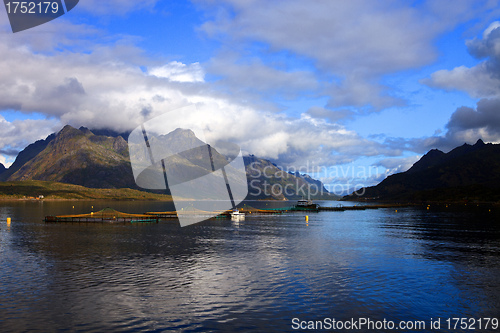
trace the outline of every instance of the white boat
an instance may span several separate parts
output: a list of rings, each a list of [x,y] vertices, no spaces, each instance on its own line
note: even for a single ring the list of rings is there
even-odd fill
[[[245,213],[241,212],[236,209],[231,212],[231,220],[234,221],[243,221],[245,218]]]

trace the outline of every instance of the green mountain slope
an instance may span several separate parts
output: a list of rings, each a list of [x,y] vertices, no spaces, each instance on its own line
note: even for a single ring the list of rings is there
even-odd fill
[[[7,178],[8,181],[39,180],[61,182],[93,188],[135,188],[135,183],[130,171],[126,141],[121,137],[114,138],[95,135],[87,129],[79,130],[68,125],[63,128],[47,145],[41,152],[25,163],[20,168]]]

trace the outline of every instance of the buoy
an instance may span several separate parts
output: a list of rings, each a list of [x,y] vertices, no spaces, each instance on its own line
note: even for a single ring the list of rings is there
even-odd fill
[[[11,219],[9,216],[7,219],[7,225],[10,225],[11,221]]]
[[[72,206],[73,209],[76,207]]]
[[[397,213],[397,210],[394,211]]]
[[[309,221],[307,214],[305,217],[305,221],[308,222],[308,219]]]

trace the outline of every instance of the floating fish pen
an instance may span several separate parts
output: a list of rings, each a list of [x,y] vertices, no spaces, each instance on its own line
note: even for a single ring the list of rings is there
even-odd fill
[[[120,212],[110,208],[106,208],[100,211],[86,214],[51,216],[46,216],[44,222],[51,222],[55,223],[59,222],[112,223],[157,223],[161,219],[177,219],[179,215],[201,216],[207,219],[227,218],[231,217],[232,210],[224,211],[205,211],[190,207],[179,211],[149,212],[142,214],[133,214]],[[326,207],[318,206],[316,209],[303,207],[289,207],[269,209],[259,209],[246,205],[239,209],[239,212],[249,215],[280,214],[296,211],[335,211],[358,210],[385,208],[390,208],[405,207],[410,205],[398,204],[383,204],[381,205],[373,205],[345,206],[339,205],[335,207]]]
[[[207,217],[205,219],[226,217],[230,216],[230,211],[207,211],[201,210],[194,208],[190,207],[186,209],[182,209],[179,211],[175,211],[153,212],[146,212],[145,214],[149,216],[153,216],[159,219],[177,219],[179,215],[188,216]]]
[[[92,212],[88,214],[67,215],[55,216],[46,216],[44,222],[52,222],[56,223],[61,222],[75,222],[98,223],[157,223],[159,217],[145,214],[133,214],[120,212],[110,208],[106,208],[97,212]]]
[[[216,215],[223,214],[225,211],[208,211],[202,210],[192,207],[187,207],[177,211],[152,212],[146,212],[145,214],[149,216],[153,216],[159,219],[177,219],[179,215],[190,216],[205,217],[208,219]]]
[[[175,211],[166,211],[164,212],[146,212],[145,215],[154,217],[158,219],[176,219],[177,217],[177,212]]]
[[[244,213],[247,214],[282,214],[286,212],[290,211],[294,208],[292,207],[272,208],[261,209],[255,208],[245,204],[239,211]],[[231,212],[232,211],[228,211],[225,213],[230,214]]]
[[[232,210],[222,211],[208,211],[197,209],[193,207],[188,207],[188,208],[177,211],[151,212],[144,213],[149,216],[153,216],[159,219],[176,219],[179,215],[198,216],[214,219],[227,218],[231,216]],[[259,209],[246,205],[242,206],[244,207],[238,209],[240,213],[251,214],[282,214],[287,211],[291,210],[291,207],[286,208],[270,209]]]

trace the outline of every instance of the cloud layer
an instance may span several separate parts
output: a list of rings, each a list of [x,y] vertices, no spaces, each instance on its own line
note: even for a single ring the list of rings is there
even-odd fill
[[[445,1],[424,1],[414,4],[407,1],[375,1],[365,0],[343,1],[302,1],[298,0],[280,1],[253,0],[247,1],[227,0],[209,1],[197,1],[213,12],[213,19],[202,25],[202,29],[210,38],[218,38],[230,50],[233,58],[239,55],[239,64],[233,63],[230,71],[224,66],[215,66],[210,69],[215,73],[221,75],[237,90],[256,89],[268,90],[269,78],[264,75],[249,75],[252,84],[241,78],[243,73],[252,73],[251,66],[257,73],[264,72],[277,78],[291,76],[290,70],[279,61],[285,56],[310,69],[323,89],[318,90],[317,94],[330,97],[326,107],[335,109],[349,107],[373,110],[380,110],[387,107],[404,105],[404,101],[394,95],[390,88],[381,83],[383,76],[427,65],[438,57],[433,41],[441,34],[452,29],[457,24],[487,11],[495,10],[492,2],[464,0],[457,1],[451,6]],[[275,55],[276,61],[264,65],[248,59],[247,53],[249,49],[266,56]],[[293,82],[311,82],[305,73],[301,73],[302,79],[295,77]],[[228,57],[224,51],[213,62],[218,63],[219,57]]]
[[[134,64],[136,52],[129,48],[130,62],[119,43],[106,46],[98,45],[90,52],[80,53],[64,51],[60,52],[34,52],[24,40],[20,42],[13,35],[3,34],[0,38],[0,52],[3,56],[0,62],[0,109],[17,111],[29,115],[34,113],[44,115],[47,119],[37,120],[18,120],[11,122],[1,118],[0,150],[13,152],[38,139],[44,138],[65,124],[95,128],[108,128],[120,131],[131,130],[149,119],[190,104],[196,105],[198,112],[194,114],[173,116],[172,120],[189,127],[190,124],[208,127],[222,137],[237,142],[248,152],[279,161],[284,165],[303,164],[313,159],[318,163],[330,164],[350,162],[362,155],[376,155],[390,152],[379,144],[365,139],[342,126],[315,119],[305,114],[299,117],[292,117],[256,109],[220,92],[204,81],[204,72],[200,64],[184,64],[177,61],[159,65],[150,60],[151,66],[145,70]],[[294,81],[303,74],[299,73],[281,78],[274,78],[274,84],[279,85]],[[300,89],[315,82],[305,78],[305,83],[296,83]],[[254,75],[268,75],[263,71]]]
[[[444,137],[438,138],[441,145],[453,146],[465,142],[472,143],[480,139],[491,142],[500,142],[500,22],[495,21],[486,28],[482,34],[481,38],[474,38],[466,42],[467,49],[472,56],[481,61],[473,67],[460,66],[450,70],[441,70],[432,74],[430,78],[421,81],[431,87],[440,88],[448,91],[456,90],[468,93],[471,97],[479,98],[476,107],[461,106],[452,114],[446,126],[447,131]]]
[[[455,90],[464,91],[473,97],[478,98],[487,98],[500,97],[500,22],[494,21],[484,32],[481,39],[475,38],[466,42],[469,53],[477,59],[484,60],[477,65],[472,67],[460,66],[450,70],[441,70],[433,73],[429,79],[422,80],[424,83],[430,86],[447,90]]]
[[[461,89],[482,100],[476,108],[459,108],[451,118],[444,136],[410,139],[388,138],[384,141],[363,137],[339,121],[353,118],[367,112],[406,104],[394,92],[394,88],[382,83],[385,76],[431,64],[438,56],[433,42],[443,33],[483,12],[494,11],[494,4],[487,1],[457,0],[451,8],[448,2],[439,0],[414,2],[385,0],[326,1],[200,0],[194,2],[205,12],[207,20],[198,28],[204,38],[215,40],[219,48],[210,58],[191,63],[170,59],[151,59],[136,43],[134,36],[107,35],[101,26],[69,22],[66,17],[24,34],[0,33],[0,110],[12,110],[25,115],[42,114],[46,119],[7,120],[0,117],[0,155],[12,154],[30,142],[43,138],[66,124],[123,131],[130,130],[159,115],[192,104],[198,109],[195,114],[173,114],[172,119],[180,124],[201,126],[239,144],[247,152],[271,159],[284,166],[302,167],[313,161],[318,165],[339,165],[351,163],[363,156],[381,160],[376,164],[392,172],[405,170],[414,160],[404,152],[422,152],[427,148],[441,147],[479,135],[497,141],[500,127],[495,112],[500,96],[499,48],[500,30],[497,25],[490,26],[480,38],[467,42],[470,53],[483,61],[475,67],[459,67],[434,73],[425,83],[431,86],[449,90]],[[104,4],[88,0],[77,7],[91,15],[128,15],[135,11],[155,11],[157,0],[136,1],[114,0]],[[300,101],[304,99],[323,101],[295,112],[283,112],[285,101]],[[9,32],[6,15],[0,13],[0,29]]]

